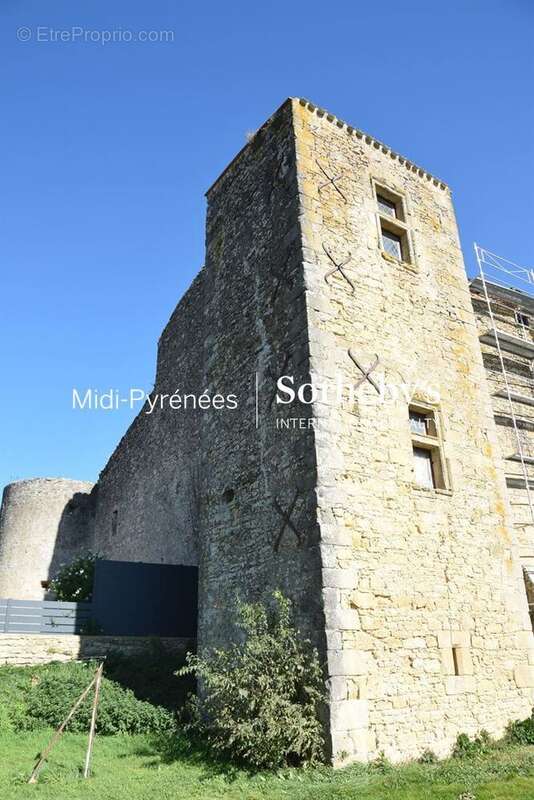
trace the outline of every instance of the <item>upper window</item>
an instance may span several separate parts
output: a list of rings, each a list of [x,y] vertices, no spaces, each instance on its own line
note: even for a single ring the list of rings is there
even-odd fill
[[[377,203],[379,211],[382,214],[395,218],[397,217],[397,206],[395,202],[385,197],[377,192]]]
[[[428,436],[436,437],[437,433],[434,415],[434,411],[422,411],[411,408],[409,409],[410,428],[413,433]]]
[[[381,250],[386,254],[401,262],[408,263],[413,263],[409,234],[406,224],[405,206],[403,198],[385,187],[374,183]]]
[[[414,478],[416,484],[425,488],[436,489],[447,489],[442,444],[437,423],[435,410],[430,408],[426,409],[419,406],[410,406],[409,411],[409,422],[412,441]]]

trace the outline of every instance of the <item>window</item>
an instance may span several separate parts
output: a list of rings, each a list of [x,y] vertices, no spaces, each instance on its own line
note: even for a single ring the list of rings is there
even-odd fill
[[[433,413],[415,410],[411,407],[409,411],[410,427],[411,431],[416,434],[421,434],[425,436],[437,436],[435,421]]]
[[[427,488],[435,488],[436,484],[432,463],[431,452],[429,449],[413,446],[414,461],[415,479],[418,484]]]
[[[403,198],[385,187],[374,184],[380,242],[380,247],[385,257],[391,257],[398,261],[406,263],[413,263],[411,249],[409,232],[406,223],[405,206]]]
[[[469,631],[451,630],[444,630],[437,633],[438,645],[440,651],[442,667],[442,672],[446,677],[448,695],[472,690],[473,677],[473,667],[471,655],[471,636]]]
[[[447,489],[441,438],[439,432],[435,410],[431,408],[426,408],[419,406],[409,406],[409,421],[413,452],[413,467],[415,484],[428,489]]]
[[[515,318],[516,322],[520,324],[522,326],[528,328],[529,326],[529,317],[526,315],[520,312],[515,312]]]
[[[452,658],[454,671],[454,675],[458,676],[461,674],[460,667],[460,655],[459,648],[452,646]]]
[[[402,260],[402,242],[401,237],[394,233],[386,230],[382,228],[382,244],[385,252],[393,256],[399,260]]]
[[[378,207],[380,214],[381,214],[395,218],[397,217],[397,206],[395,202],[386,198],[377,192],[377,201]]]

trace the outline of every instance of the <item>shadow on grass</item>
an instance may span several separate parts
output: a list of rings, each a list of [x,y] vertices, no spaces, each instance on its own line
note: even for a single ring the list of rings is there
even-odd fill
[[[251,777],[267,772],[244,765],[234,764],[222,758],[217,758],[207,747],[179,732],[174,734],[148,737],[145,743],[135,748],[134,754],[138,756],[144,756],[150,759],[149,765],[155,767],[163,763],[167,765],[174,764],[191,767],[201,771],[200,780],[209,780],[213,778],[223,778],[226,782],[231,783],[244,776]]]

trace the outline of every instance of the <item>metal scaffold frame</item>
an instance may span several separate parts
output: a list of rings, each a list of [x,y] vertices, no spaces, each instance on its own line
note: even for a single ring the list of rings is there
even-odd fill
[[[501,371],[518,449],[518,454],[521,465],[531,519],[534,524],[534,500],[530,486],[526,458],[517,422],[518,418],[515,412],[513,399],[514,395],[507,372],[497,326],[487,283],[509,290],[521,291],[534,301],[534,270],[519,265],[514,262],[499,256],[474,243],[474,247],[484,296],[487,307]],[[512,284],[520,283],[521,287]]]

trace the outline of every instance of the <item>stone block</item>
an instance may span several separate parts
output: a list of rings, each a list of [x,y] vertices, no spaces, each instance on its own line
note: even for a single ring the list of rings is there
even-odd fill
[[[330,704],[330,720],[332,728],[337,731],[343,731],[367,729],[369,718],[369,702],[366,700],[345,700],[335,701]]]
[[[330,676],[346,676],[363,675],[367,673],[369,668],[369,658],[367,654],[360,651],[347,649],[345,650],[332,651],[328,653],[328,668]]]
[[[534,688],[534,666],[528,665],[518,665],[514,671],[514,679],[518,688]]]

